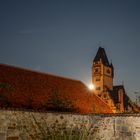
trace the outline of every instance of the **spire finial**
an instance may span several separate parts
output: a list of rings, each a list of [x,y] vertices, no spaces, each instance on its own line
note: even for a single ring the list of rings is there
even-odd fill
[[[122,80],[122,84],[124,87],[124,80]]]
[[[99,47],[103,46],[102,45],[101,39],[100,41],[99,39],[98,46]]]

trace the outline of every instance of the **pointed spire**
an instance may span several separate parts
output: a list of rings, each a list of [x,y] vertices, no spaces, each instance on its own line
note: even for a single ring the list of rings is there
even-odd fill
[[[124,87],[124,80],[122,80],[122,84]]]
[[[114,67],[112,63],[112,61],[110,65],[111,67],[112,68],[114,69]]]
[[[106,53],[104,49],[105,48],[100,47],[99,48],[95,57],[93,61],[94,62],[96,63],[97,62],[101,60],[104,65],[109,66],[110,66]]]

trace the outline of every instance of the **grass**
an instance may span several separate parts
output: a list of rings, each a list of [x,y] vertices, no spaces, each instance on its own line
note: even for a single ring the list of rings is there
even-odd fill
[[[41,126],[36,119],[32,113],[32,117],[40,132],[41,140],[94,140],[94,135],[93,130],[89,128],[88,130],[86,127],[87,126],[82,125],[79,127],[75,126],[71,126],[67,127],[67,124],[64,123],[60,124],[56,121],[53,125],[49,126],[44,122],[44,126]]]
[[[65,131],[59,132],[51,132],[49,136],[46,137],[46,139],[43,139],[46,140],[47,139],[48,140],[93,140],[93,136],[90,135],[86,129],[79,130],[71,128],[67,128]]]

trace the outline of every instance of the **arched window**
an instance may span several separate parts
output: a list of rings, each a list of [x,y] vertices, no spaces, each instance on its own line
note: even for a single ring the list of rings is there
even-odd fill
[[[110,74],[111,73],[109,69],[107,69],[107,73]]]

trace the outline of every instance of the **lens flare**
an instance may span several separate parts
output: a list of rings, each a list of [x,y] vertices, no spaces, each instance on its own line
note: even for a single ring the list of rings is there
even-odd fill
[[[95,89],[95,85],[91,84],[89,84],[89,88],[90,90],[94,90]]]

